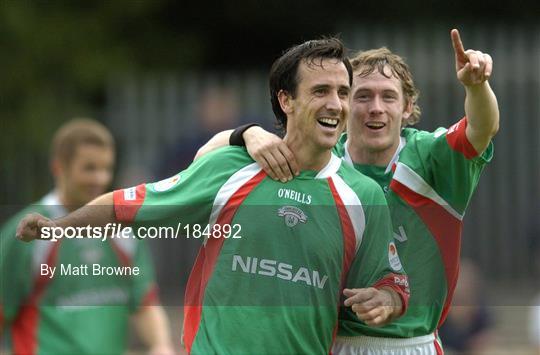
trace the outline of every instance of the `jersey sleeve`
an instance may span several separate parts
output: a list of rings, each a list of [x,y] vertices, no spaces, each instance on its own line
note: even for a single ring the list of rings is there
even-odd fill
[[[459,214],[463,214],[476,188],[482,171],[486,164],[491,161],[493,154],[493,146],[492,141],[483,153],[478,154],[466,137],[467,118],[465,117],[448,129],[440,128],[432,132],[418,132],[408,144],[412,143],[420,158],[414,162],[410,162],[412,170],[419,175],[426,185],[434,189],[434,193],[441,198],[441,203],[447,204]]]
[[[16,227],[19,220],[22,215],[18,215],[7,222],[0,230],[0,322],[7,324],[11,323],[18,314],[20,307],[23,306],[31,292],[33,278],[32,263],[32,243],[23,243],[15,238]]]
[[[142,184],[134,187],[114,191],[114,209],[117,220],[121,222],[150,223],[172,222],[186,224],[200,224],[207,223],[217,194],[222,185],[239,169],[253,162],[242,147],[225,147],[208,154],[197,160],[185,170],[170,178],[153,183]]]
[[[360,288],[373,287],[377,288],[388,287],[394,290],[401,297],[404,313],[407,307],[410,293],[408,279],[403,268],[393,239],[391,219],[387,204],[381,189],[375,182],[370,180],[370,184],[363,184],[363,190],[361,195],[362,207],[365,218],[365,228],[354,260],[349,271],[346,288]]]
[[[138,248],[135,252],[133,260],[133,266],[139,267],[140,274],[133,278],[131,297],[131,309],[135,311],[142,306],[150,306],[159,304],[158,288],[155,279],[155,272],[149,249],[146,240],[140,240],[136,243]]]

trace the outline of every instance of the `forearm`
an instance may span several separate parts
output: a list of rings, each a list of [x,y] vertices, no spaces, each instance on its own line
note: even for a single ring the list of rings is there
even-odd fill
[[[142,306],[134,316],[135,327],[138,335],[144,343],[144,344],[148,346],[150,350],[155,349],[159,349],[172,348],[172,344],[168,321],[164,309],[160,306]]]
[[[227,130],[218,133],[213,137],[204,145],[199,149],[194,159],[194,161],[206,154],[219,148],[224,147],[229,145],[229,140],[233,130]]]
[[[499,128],[499,111],[496,96],[490,87],[488,82],[484,81],[483,83],[476,85],[465,86],[466,93],[465,104],[465,111],[467,118],[467,126],[466,133],[468,139],[478,153],[482,153],[487,147],[491,139],[497,132]]]

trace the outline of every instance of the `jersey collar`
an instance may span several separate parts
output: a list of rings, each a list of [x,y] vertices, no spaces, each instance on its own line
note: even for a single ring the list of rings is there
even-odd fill
[[[405,145],[406,141],[404,137],[400,137],[400,143],[393,156],[386,168],[385,173],[386,174],[391,171],[393,165],[398,161],[399,157],[399,155],[401,151]],[[349,140],[347,139],[345,143],[345,146],[343,160],[345,161],[352,166],[354,166],[354,162],[353,162],[349,152]]]
[[[327,165],[321,170],[318,173],[315,177],[315,179],[322,179],[327,178],[331,176],[337,172],[341,165],[342,160],[332,153],[331,158]]]

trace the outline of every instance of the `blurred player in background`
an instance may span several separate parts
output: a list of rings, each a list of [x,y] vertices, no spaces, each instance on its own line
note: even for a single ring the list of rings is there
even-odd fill
[[[471,259],[462,259],[460,263],[460,273],[453,298],[453,302],[447,318],[445,322],[440,329],[440,336],[445,346],[446,350],[463,354],[475,354],[489,351],[491,345],[494,339],[494,322],[493,315],[487,305],[486,296],[483,291],[485,290],[483,279],[481,274],[477,266]]]
[[[349,99],[352,71],[342,43],[335,38],[305,42],[290,49],[273,64],[270,74],[274,112],[287,131],[285,139],[295,153],[302,171],[297,179],[284,185],[269,178],[259,165],[252,160],[242,147],[228,147],[200,159],[178,175],[156,183],[136,186],[104,195],[66,217],[53,221],[37,215],[25,216],[16,233],[24,240],[40,238],[42,226],[100,226],[116,221],[143,223],[161,221],[169,217],[190,227],[192,238],[205,238],[187,286],[184,313],[184,340],[188,352],[199,353],[291,354],[296,353],[320,354],[329,352],[336,332],[341,292],[348,270],[354,270],[352,285],[366,288],[359,291],[345,290],[346,295],[354,294],[347,301],[359,306],[357,314],[371,324],[384,324],[402,314],[407,306],[408,294],[407,283],[392,240],[390,216],[383,194],[377,184],[356,171],[331,153],[345,125],[349,110]]]
[[[14,238],[17,224],[24,215],[33,212],[52,218],[59,218],[80,207],[105,192],[112,182],[115,154],[114,142],[111,134],[105,127],[96,121],[88,119],[74,119],[63,125],[57,132],[53,141],[51,155],[51,167],[55,185],[54,190],[10,219],[1,229],[0,246],[0,329],[10,333],[10,347],[15,354],[50,353],[59,354],[119,354],[127,351],[128,320],[131,313],[139,335],[152,354],[173,354],[168,323],[162,307],[158,305],[157,292],[149,252],[144,242],[131,239],[116,240],[62,239],[56,242],[40,241],[30,244],[21,243]],[[80,265],[94,265],[106,266],[137,265],[140,270],[140,276],[92,276],[91,272],[84,272]],[[70,275],[61,275],[61,268],[72,270]],[[55,275],[43,272],[56,266]]]
[[[405,127],[419,122],[420,110],[417,103],[419,93],[414,85],[412,74],[402,58],[385,48],[361,52],[351,60],[354,72],[351,100],[351,116],[345,133],[340,139],[335,149],[338,155],[361,172],[376,180],[385,192],[392,215],[394,234],[403,265],[410,278],[411,300],[407,314],[389,325],[379,328],[368,327],[349,310],[341,315],[341,326],[333,353],[360,354],[367,350],[377,353],[407,354],[414,349],[424,354],[443,353],[436,332],[446,317],[458,276],[462,223],[463,215],[475,189],[484,166],[491,160],[493,152],[491,140],[499,128],[499,112],[496,98],[488,83],[492,70],[492,60],[489,55],[475,50],[464,50],[458,31],[452,30],[451,37],[454,48],[457,78],[465,89],[465,117],[448,129],[440,128],[431,133]],[[231,136],[241,135],[251,156],[273,177],[282,181],[290,180],[298,169],[294,155],[279,138],[257,127],[241,126]],[[218,147],[228,144],[232,131],[223,131],[199,150],[198,157]]]

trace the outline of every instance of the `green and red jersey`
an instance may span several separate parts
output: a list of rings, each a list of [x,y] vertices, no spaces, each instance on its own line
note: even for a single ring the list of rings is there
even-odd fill
[[[335,149],[336,153],[362,173],[376,180],[385,192],[392,218],[394,235],[401,260],[409,278],[411,296],[407,313],[389,325],[381,328],[372,328],[359,321],[350,313],[344,313],[340,326],[340,335],[352,336],[361,334],[382,337],[415,337],[432,333],[444,322],[451,302],[458,275],[463,215],[476,188],[484,165],[491,160],[493,153],[492,143],[480,157],[468,140],[465,133],[467,122],[466,117],[448,129],[442,128],[429,132],[408,128],[402,130],[400,145],[389,165],[384,167],[368,165],[354,164],[347,150],[347,136],[343,134]]]
[[[133,239],[110,239],[103,241],[96,239],[60,239],[56,242],[45,240],[37,240],[30,243],[23,243],[15,238],[15,230],[20,219],[28,213],[37,212],[49,218],[59,218],[67,213],[55,194],[51,193],[35,204],[28,207],[9,220],[2,228],[0,238],[0,319],[9,333],[9,344],[14,354],[120,354],[127,350],[128,316],[142,305],[155,302],[157,295],[150,256],[144,242]],[[105,267],[139,266],[139,276],[120,276],[94,275],[92,269],[94,264]],[[56,267],[55,275],[51,278],[41,268]]]
[[[241,147],[226,147],[198,159],[188,169],[169,179],[114,192],[115,211],[118,220],[145,224],[163,221],[161,225],[189,225],[190,230],[230,226],[238,234],[205,238],[194,266],[186,290],[184,313],[184,343],[189,353],[329,353],[336,330],[341,293],[349,268],[354,275],[355,287],[387,285],[397,290],[407,300],[401,266],[393,254],[389,253],[393,246],[389,213],[380,187],[333,155],[327,166],[320,171],[304,171],[290,182],[283,183],[271,180]]]

